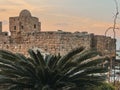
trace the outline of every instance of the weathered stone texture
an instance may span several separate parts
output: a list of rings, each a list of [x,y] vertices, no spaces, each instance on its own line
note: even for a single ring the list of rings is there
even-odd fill
[[[9,27],[11,34],[11,38],[16,40],[16,42],[19,37],[20,39],[20,35],[26,33],[35,32],[39,32],[41,29],[41,23],[40,23],[38,18],[36,17],[32,17],[30,12],[27,10],[23,10],[19,13],[21,14],[17,17],[10,17],[9,20]]]
[[[0,22],[0,34],[2,31],[2,22]]]
[[[93,41],[96,41],[96,47],[98,51],[102,52],[103,56],[104,54],[107,55],[115,56],[115,53],[116,49],[115,51],[116,46],[115,42],[116,44],[116,40],[111,38],[112,37],[108,37],[97,35],[95,35],[95,40]]]
[[[41,31],[41,24],[38,19],[39,18],[33,17],[32,17],[31,13],[27,10],[23,10],[18,17],[10,17],[9,20],[9,26],[11,34],[11,36],[6,35],[5,32],[2,32],[2,34],[0,34],[0,47],[1,49],[10,50],[8,51],[23,53],[24,55],[28,55],[27,50],[31,48],[32,49],[36,47],[41,49],[46,52],[53,54],[57,54],[59,53],[62,55],[66,54],[69,51],[75,48],[82,46],[86,47],[86,49],[93,48],[97,48],[97,50],[102,52],[102,54],[108,54],[115,55],[115,43],[113,39],[109,37],[102,36],[91,34],[86,33],[88,32],[75,32],[75,33],[60,31],[62,30],[54,31],[47,31],[45,32]]]
[[[9,43],[9,39],[8,32],[2,32],[2,22],[0,22],[0,45],[3,44]]]

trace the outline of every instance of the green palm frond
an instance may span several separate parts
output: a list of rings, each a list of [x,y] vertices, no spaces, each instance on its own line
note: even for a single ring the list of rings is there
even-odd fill
[[[35,53],[32,49],[28,51],[30,56],[29,57],[25,57],[24,55],[18,53],[14,54],[13,53],[8,51],[0,50],[0,84],[6,84],[8,85],[8,89],[6,90],[22,90],[26,89],[35,90],[56,90],[60,89],[61,90],[64,88],[64,89],[69,88],[71,89],[77,87],[82,89],[83,90],[84,90],[85,85],[89,85],[88,86],[92,85],[96,85],[100,84],[106,79],[106,75],[104,73],[108,72],[107,62],[103,68],[103,63],[110,59],[106,57],[101,57],[99,52],[96,52],[98,51],[92,49],[88,50],[84,50],[84,47],[80,47],[80,48],[75,49],[64,56],[60,57],[61,56],[50,55],[46,55],[45,57],[37,50]]]
[[[79,63],[84,61],[88,59],[90,59],[97,56],[98,55],[100,55],[100,52],[98,52],[95,50],[89,49],[91,50],[86,50],[81,53],[73,59],[75,61],[73,62],[78,62]]]
[[[84,50],[84,47],[79,47],[81,48],[77,48],[69,52],[69,53],[62,57],[60,59],[57,63],[57,65],[59,68],[64,65],[67,61],[75,55],[79,53]]]

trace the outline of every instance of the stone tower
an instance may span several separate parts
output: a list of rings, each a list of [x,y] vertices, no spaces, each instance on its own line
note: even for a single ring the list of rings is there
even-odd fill
[[[19,15],[20,16],[14,17],[10,17],[9,20],[9,29],[11,33],[11,37],[14,38],[19,38],[21,35],[22,34],[28,33],[39,32],[41,31],[41,23],[40,23],[38,18],[37,17],[33,17],[29,11],[27,10],[22,10]]]
[[[0,22],[0,33],[2,33],[2,22]]]

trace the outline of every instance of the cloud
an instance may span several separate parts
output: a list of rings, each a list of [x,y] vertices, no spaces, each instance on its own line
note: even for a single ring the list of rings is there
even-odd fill
[[[0,12],[6,12],[8,10],[6,9],[0,9]]]
[[[112,23],[114,22],[109,22],[105,21],[97,20],[86,17],[82,17],[70,16],[70,15],[68,16],[64,14],[57,14],[53,15],[55,14],[50,14],[48,17],[46,14],[46,18],[48,19],[42,19],[42,18],[41,16],[42,25],[42,29],[45,30],[49,31],[50,30],[55,30],[62,29],[64,31],[69,31],[73,32],[78,31],[86,31],[92,33],[101,34],[103,35],[105,31],[108,27],[112,26]]]
[[[29,4],[24,1],[26,0],[7,0],[10,4],[15,5],[26,5],[27,3],[27,5]]]
[[[0,1],[0,3],[2,2],[2,4],[0,4],[0,7],[0,8],[4,8],[8,10],[21,10],[19,9],[25,8],[32,9],[34,6],[33,5],[28,3],[24,0],[7,0],[5,1],[6,0],[2,1]]]
[[[62,27],[68,27],[70,25],[67,23],[61,22],[63,23],[56,23],[55,26]]]

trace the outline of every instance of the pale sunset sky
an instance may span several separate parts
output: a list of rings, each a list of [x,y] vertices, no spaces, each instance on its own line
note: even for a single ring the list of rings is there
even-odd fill
[[[114,0],[0,0],[0,21],[4,22],[3,23],[3,29],[4,31],[8,31],[9,29],[9,17],[11,17],[18,16],[21,10],[26,9],[27,9],[31,12],[32,16],[38,17],[40,21],[42,24],[42,31],[53,31],[60,30],[72,32],[79,31],[79,32],[84,31],[88,31],[86,32],[93,33],[103,35],[104,35],[106,29],[113,26],[113,22],[115,11],[115,4]],[[119,27],[120,29],[120,13],[117,20],[117,27]],[[118,40],[120,37],[120,30],[116,30]],[[112,35],[112,31],[111,29],[108,33],[108,35]],[[120,8],[120,0],[116,0],[118,1],[119,10]]]

